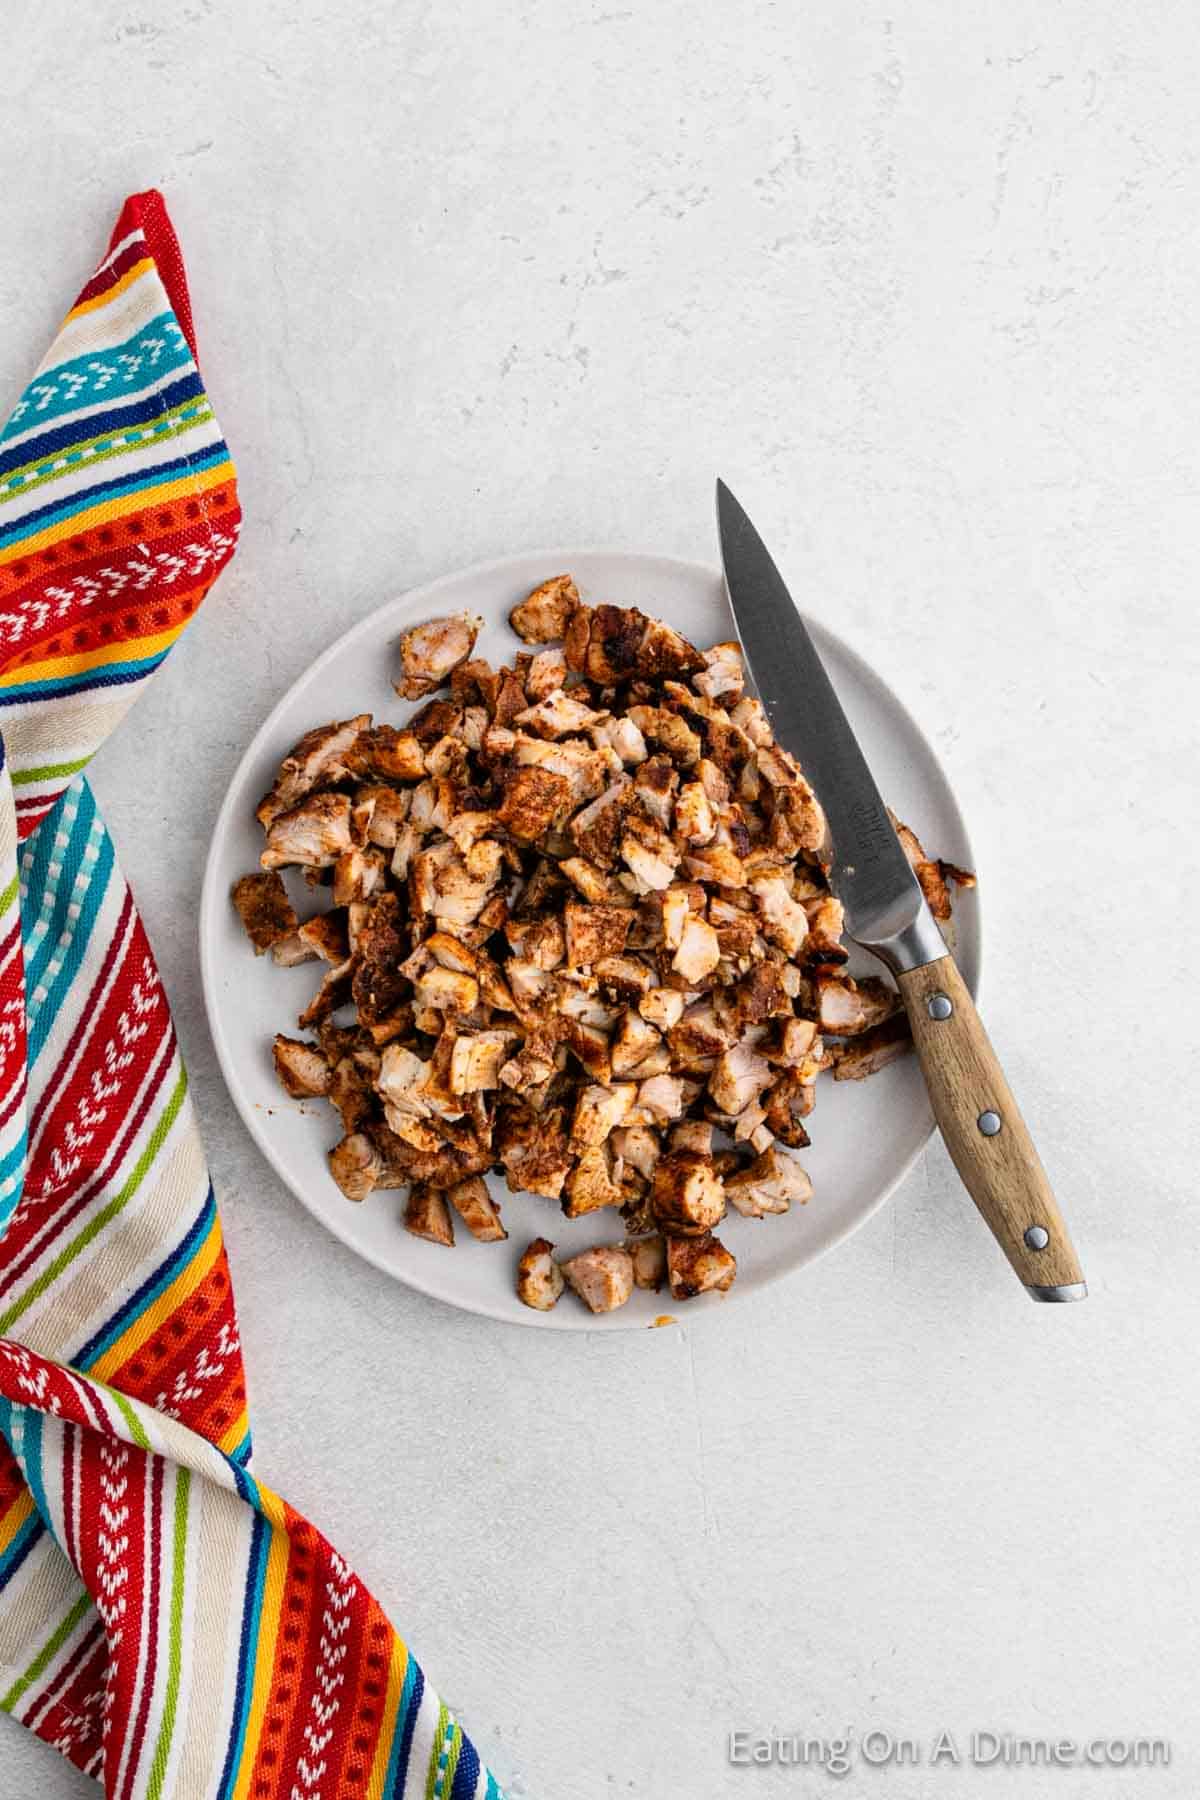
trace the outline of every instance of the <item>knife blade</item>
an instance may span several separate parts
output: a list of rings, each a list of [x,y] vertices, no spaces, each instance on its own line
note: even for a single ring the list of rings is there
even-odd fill
[[[830,885],[843,906],[847,936],[883,960],[895,978],[910,1022],[933,1110],[961,1178],[1016,1272],[1036,1300],[1063,1301],[1085,1298],[1086,1284],[1048,1179],[971,999],[900,843],[882,797],[809,631],[759,533],[724,482],[717,480],[718,528],[729,603],[748,668],[777,741],[797,758],[827,817]]]

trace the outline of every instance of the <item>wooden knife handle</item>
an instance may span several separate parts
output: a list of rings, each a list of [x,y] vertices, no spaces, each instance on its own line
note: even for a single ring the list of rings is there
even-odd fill
[[[965,983],[950,954],[897,977],[938,1125],[960,1176],[1019,1278],[1038,1300],[1082,1299],[1086,1293],[1082,1271],[1047,1177]]]

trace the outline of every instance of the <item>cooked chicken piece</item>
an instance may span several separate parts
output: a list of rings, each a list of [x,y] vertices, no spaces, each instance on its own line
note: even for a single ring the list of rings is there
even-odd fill
[[[726,1179],[725,1194],[730,1204],[744,1216],[757,1218],[769,1213],[787,1212],[793,1202],[803,1204],[812,1196],[812,1182],[800,1164],[772,1145],[744,1169]]]
[[[933,916],[942,924],[952,917],[952,908],[943,866],[928,857],[915,833],[896,818],[895,814],[889,814],[907,858],[922,889]],[[970,877],[969,885],[974,885],[974,878]]]
[[[651,970],[635,957],[615,954],[599,958],[594,965],[594,972],[606,997],[636,1003],[653,986],[654,978]]]
[[[841,942],[844,929],[844,910],[841,902],[832,895],[828,894],[805,906],[809,923],[808,950],[829,961],[844,961],[847,954]]]
[[[606,718],[591,727],[591,736],[597,748],[610,747],[624,765],[634,766],[644,761],[649,753],[645,739],[634,722],[627,718]]]
[[[632,920],[631,912],[609,905],[587,905],[570,901],[564,909],[566,955],[568,968],[591,967],[603,958],[620,955],[624,948]]]
[[[230,895],[257,956],[289,938],[297,929],[298,919],[289,899],[282,879],[276,872],[244,875],[234,885]]]
[[[657,987],[649,990],[638,1003],[638,1010],[643,1018],[661,1030],[670,1030],[679,1020],[683,1013],[688,997],[679,990]]]
[[[513,752],[518,766],[541,768],[564,776],[570,784],[572,804],[579,805],[602,792],[610,776],[610,766],[606,756],[577,739],[566,739],[557,743],[520,735],[516,739]]]
[[[310,1044],[277,1033],[273,1042],[273,1058],[276,1073],[287,1094],[297,1098],[327,1095],[330,1086],[331,1072],[323,1054]]]
[[[329,1153],[330,1170],[337,1184],[348,1199],[357,1202],[364,1200],[378,1183],[382,1168],[381,1157],[372,1139],[359,1131],[343,1138]]]
[[[499,1210],[492,1198],[482,1177],[474,1176],[456,1184],[447,1190],[446,1197],[462,1219],[473,1237],[480,1241],[488,1242],[505,1240],[508,1235],[502,1223]]]
[[[710,1156],[692,1149],[674,1149],[659,1159],[654,1171],[651,1194],[651,1207],[656,1223],[666,1232],[687,1236],[698,1235],[711,1230],[725,1213],[725,1198],[723,1185],[715,1173]]]
[[[666,1245],[663,1238],[657,1234],[629,1241],[626,1246],[631,1257],[634,1283],[639,1289],[656,1292],[660,1290],[666,1277]]]
[[[683,1109],[683,1082],[677,1076],[661,1075],[642,1081],[639,1085],[637,1093],[637,1108],[652,1122],[672,1122],[681,1116]]]
[[[737,1267],[736,1259],[717,1239],[710,1234],[693,1238],[670,1237],[666,1242],[667,1271],[672,1299],[683,1301],[709,1291],[727,1291],[735,1279]]]
[[[756,1054],[743,1042],[722,1053],[718,1059],[708,1083],[708,1089],[716,1106],[729,1115],[738,1115],[756,1100],[761,1091],[771,1079],[771,1069],[766,1060]]]
[[[791,957],[798,955],[804,946],[808,931],[808,917],[803,907],[791,897],[785,880],[779,876],[757,876],[750,881],[765,935],[778,945]]]
[[[647,739],[657,744],[683,769],[690,769],[699,762],[703,746],[701,738],[679,715],[665,708],[645,705],[636,705],[628,709],[628,716]]]
[[[414,1182],[409,1192],[403,1216],[404,1227],[411,1235],[451,1248],[454,1243],[454,1230],[445,1192],[434,1188],[425,1182]]]
[[[716,645],[704,653],[705,668],[693,676],[692,684],[698,693],[711,700],[727,699],[732,704],[741,696],[744,686],[744,673],[739,645],[728,642]]]
[[[385,724],[360,733],[346,759],[348,767],[353,774],[372,781],[420,781],[425,772],[424,753],[420,742],[412,732]]]
[[[647,1180],[651,1179],[655,1167],[662,1153],[662,1148],[657,1134],[646,1125],[620,1126],[611,1135],[611,1144],[614,1152],[626,1164]]]
[[[647,843],[644,839],[629,833],[622,837],[620,848],[621,857],[634,878],[636,892],[664,890],[670,886],[679,860],[679,854],[666,838],[659,834],[656,842]]]
[[[558,688],[532,706],[524,709],[513,718],[512,723],[533,730],[541,739],[559,739],[583,731],[598,721],[601,716],[573,695]]]
[[[593,1084],[582,1089],[577,1097],[570,1135],[571,1147],[577,1151],[603,1143],[611,1131],[624,1120],[635,1100],[637,1089],[633,1083],[619,1083],[612,1087]]]
[[[832,1046],[829,1061],[835,1081],[864,1080],[909,1051],[912,1043],[911,1033],[906,1015],[901,1012],[875,1025],[847,1043]]]
[[[633,1289],[633,1264],[629,1252],[617,1246],[600,1246],[577,1255],[561,1265],[561,1271],[567,1283],[580,1297],[594,1314],[606,1313],[626,1303]]]
[[[690,1005],[668,1035],[668,1042],[675,1064],[690,1068],[701,1063],[709,1063],[736,1043],[737,1031],[717,1018],[712,1001],[704,998]]]
[[[742,1030],[773,1018],[790,1018],[792,1014],[792,1002],[785,985],[782,966],[775,961],[764,960],[755,964],[737,985],[735,996],[735,1012],[738,1025]]]
[[[656,1052],[664,1048],[661,1035],[631,1008],[625,1010],[611,1047],[611,1059],[613,1071],[617,1075],[637,1074],[644,1062]],[[663,1057],[664,1066],[657,1073],[666,1073],[669,1069],[669,1060]],[[650,1070],[642,1070],[643,1074],[649,1074]]]
[[[607,1144],[598,1144],[585,1149],[567,1179],[563,1211],[568,1218],[575,1218],[607,1206],[621,1206],[625,1197],[615,1176],[613,1159]]]
[[[540,1311],[549,1311],[555,1306],[565,1286],[562,1272],[552,1256],[553,1244],[542,1237],[531,1242],[520,1258],[516,1285],[518,1298],[527,1306]]]
[[[663,940],[667,948],[673,951],[677,950],[681,944],[686,923],[692,912],[691,899],[688,889],[681,887],[672,887],[662,897],[662,918]]]
[[[479,984],[474,978],[434,964],[414,984],[414,1003],[419,1010],[430,1010],[460,1013],[472,1013],[479,1001]]]
[[[609,880],[595,865],[583,857],[564,858],[559,867],[585,899],[594,904],[610,904],[615,890]]]
[[[857,1035],[890,1017],[900,1005],[897,993],[880,979],[869,977],[857,982],[849,978],[823,975],[817,978],[816,989],[819,1006],[819,1025],[821,1030],[835,1036],[850,1036]]]
[[[501,1108],[496,1131],[496,1150],[505,1169],[509,1187],[514,1193],[523,1191],[558,1200],[574,1160],[566,1139],[564,1112],[556,1106],[541,1114],[519,1105]]]
[[[565,660],[560,651],[547,649],[539,652],[531,660],[522,685],[530,701],[535,704],[544,700],[563,687],[568,675]]]
[[[703,654],[678,633],[658,619],[650,618],[645,621],[645,627],[637,658],[637,673],[643,677],[661,677],[694,673],[703,670],[705,663]]]
[[[483,621],[474,615],[463,613],[427,622],[406,632],[400,639],[401,679],[394,685],[402,698],[412,700],[421,698],[444,684],[454,669],[469,658]]]
[[[529,962],[539,969],[548,971],[560,967],[566,959],[565,935],[561,919],[548,914],[531,918],[509,919],[505,926],[505,935],[514,954],[518,959]]]
[[[346,915],[338,909],[314,916],[299,927],[297,934],[301,941],[323,960],[334,965],[343,963],[350,954]]]
[[[290,809],[321,782],[334,783],[343,779],[347,772],[344,758],[361,731],[370,726],[370,714],[361,714],[349,720],[319,727],[305,734],[283,760],[271,791],[258,806],[257,816],[266,830],[278,815]]]
[[[268,829],[266,846],[260,857],[261,866],[268,871],[292,865],[320,868],[332,865],[340,855],[352,848],[350,820],[351,804],[346,795],[322,793],[310,796],[291,808],[275,815]]]
[[[715,835],[717,820],[702,782],[694,781],[685,784],[680,788],[675,805],[675,832],[691,845],[706,845]]]
[[[803,1148],[808,1146],[810,1139],[803,1122],[812,1110],[815,1097],[815,1087],[813,1083],[801,1081],[794,1070],[785,1070],[764,1095],[764,1123],[773,1136],[791,1148]]]
[[[621,775],[596,798],[577,812],[567,828],[578,851],[591,862],[605,869],[613,868],[619,857],[623,823],[633,802],[633,789],[628,775]]]
[[[572,784],[566,775],[540,767],[516,767],[505,778],[501,802],[497,816],[498,820],[514,837],[526,842],[535,842],[564,817],[572,799]]]
[[[452,1051],[449,1080],[451,1091],[457,1095],[493,1089],[500,1085],[500,1071],[520,1038],[517,1032],[505,1029],[490,1029],[478,1033],[457,1038]]]
[[[394,1108],[408,1112],[419,1118],[428,1116],[430,1110],[424,1095],[424,1085],[430,1073],[430,1064],[420,1058],[411,1050],[397,1044],[389,1044],[383,1051],[377,1085],[378,1092]]]
[[[720,960],[720,944],[716,931],[704,920],[689,911],[684,920],[679,944],[672,961],[672,968],[687,981],[694,984],[702,980],[716,968]]]
[[[704,1120],[684,1120],[672,1127],[668,1139],[670,1151],[686,1150],[695,1152],[711,1160],[713,1147],[713,1125]]]
[[[564,638],[571,616],[580,603],[578,591],[571,577],[565,574],[554,577],[543,583],[510,611],[509,620],[514,632],[526,642],[543,644],[560,641]]]

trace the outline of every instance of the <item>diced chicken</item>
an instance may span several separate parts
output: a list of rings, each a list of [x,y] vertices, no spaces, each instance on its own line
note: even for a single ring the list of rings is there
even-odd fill
[[[329,1092],[331,1072],[323,1054],[310,1044],[277,1033],[273,1043],[273,1058],[276,1073],[286,1092],[294,1098],[324,1096]]]
[[[630,833],[622,837],[620,848],[621,857],[638,884],[640,891],[663,890],[670,886],[679,860],[679,854],[665,837],[659,834],[657,840],[645,841]]]
[[[793,1202],[803,1204],[812,1196],[812,1182],[800,1164],[772,1145],[744,1169],[726,1179],[725,1193],[729,1203],[744,1216],[757,1218],[769,1213],[787,1212]]]
[[[549,1311],[554,1307],[562,1293],[565,1285],[562,1271],[552,1257],[553,1244],[542,1237],[531,1242],[520,1258],[517,1277],[517,1294],[522,1303],[536,1311]]]
[[[430,621],[405,632],[400,641],[401,679],[395,685],[401,697],[410,700],[421,698],[443,685],[455,668],[469,658],[482,625],[482,619],[465,612]]]
[[[662,1148],[657,1134],[646,1125],[620,1126],[611,1135],[611,1142],[614,1153],[626,1164],[647,1180],[651,1179],[655,1167],[662,1153]]]
[[[632,1240],[626,1246],[631,1257],[635,1287],[643,1290],[656,1292],[660,1290],[666,1277],[667,1254],[664,1239],[657,1234]]]
[[[706,845],[715,835],[717,820],[703,784],[699,780],[681,785],[675,804],[675,832],[690,845]]]
[[[626,1009],[612,1043],[611,1058],[614,1075],[635,1074],[648,1058],[664,1048],[660,1034],[632,1009]],[[668,1073],[669,1063],[664,1056],[664,1066],[657,1072]]]
[[[403,1215],[404,1228],[412,1235],[443,1246],[452,1247],[454,1243],[454,1228],[445,1192],[435,1188],[425,1182],[414,1182],[409,1192]]]
[[[279,873],[271,872],[244,875],[234,885],[231,892],[232,901],[257,956],[289,938],[297,930],[298,920]]]
[[[698,693],[711,700],[723,699],[733,703],[741,696],[744,686],[744,671],[739,647],[736,643],[726,642],[715,646],[704,653],[705,668],[693,676],[692,684]]]
[[[509,620],[514,632],[526,642],[543,644],[563,640],[572,615],[580,603],[578,591],[572,578],[564,573],[544,582],[510,611]]]
[[[382,725],[359,734],[346,759],[350,771],[371,781],[390,781],[419,782],[425,772],[425,756],[420,740],[411,732],[388,725]]]
[[[715,930],[696,914],[689,911],[684,920],[679,944],[672,961],[672,968],[689,983],[695,983],[703,979],[717,967],[721,954],[719,938]]]
[[[650,989],[654,981],[652,971],[635,957],[615,954],[596,959],[594,972],[606,996],[636,1003]]]
[[[898,1009],[900,1003],[895,991],[880,979],[868,977],[859,981],[831,976],[821,976],[817,982],[819,1028],[830,1035],[843,1037],[857,1035],[886,1020]]]
[[[692,911],[690,897],[686,888],[671,888],[663,896],[662,911],[663,940],[667,948],[673,951],[678,950],[682,941],[685,925]]]
[[[708,1081],[708,1089],[716,1106],[726,1114],[737,1115],[754,1102],[772,1077],[769,1063],[742,1042],[721,1053]]]
[[[460,1036],[455,1041],[451,1056],[449,1080],[451,1091],[457,1094],[465,1094],[497,1088],[500,1084],[500,1071],[518,1040],[519,1033],[506,1029],[490,1029],[475,1034]]]
[[[668,1237],[666,1245],[667,1271],[671,1295],[676,1301],[682,1301],[710,1291],[727,1291],[736,1277],[737,1263],[734,1257],[718,1239],[710,1235],[692,1238]]]
[[[803,906],[793,899],[783,878],[778,876],[760,876],[749,882],[762,921],[765,935],[780,946],[790,956],[796,956],[804,946],[808,931],[808,918]]]
[[[669,1075],[659,1075],[641,1082],[637,1090],[637,1104],[639,1111],[644,1112],[651,1121],[667,1123],[679,1119],[683,1110],[683,1083],[680,1078]]]
[[[634,766],[644,761],[648,754],[645,738],[634,722],[626,717],[605,719],[591,727],[591,735],[598,748],[606,745],[613,750],[623,764]]]
[[[590,905],[568,902],[564,910],[566,956],[568,968],[591,967],[604,958],[618,955],[623,951],[632,920],[631,912],[609,905]]]
[[[626,1303],[633,1290],[633,1262],[628,1252],[617,1246],[602,1246],[584,1252],[563,1263],[560,1268],[566,1281],[594,1314],[606,1313]]]
[[[342,854],[352,848],[350,799],[345,795],[321,793],[306,798],[291,808],[275,815],[268,829],[266,845],[260,857],[261,866],[268,871],[291,865],[319,868],[331,866]]]
[[[606,757],[580,740],[570,738],[557,743],[520,735],[516,739],[513,752],[518,766],[541,768],[565,777],[569,783],[572,803],[578,805],[602,792],[610,773],[609,763]]]
[[[679,1020],[685,1008],[687,996],[679,990],[657,987],[649,990],[638,1003],[638,1010],[646,1021],[661,1030],[669,1031]]]
[[[623,1121],[633,1105],[637,1089],[633,1083],[618,1083],[611,1087],[593,1084],[582,1089],[577,1099],[570,1134],[571,1146],[577,1150],[603,1143],[611,1131]]]
[[[563,1209],[567,1218],[575,1218],[607,1206],[620,1206],[625,1198],[620,1185],[615,1178],[613,1160],[607,1144],[602,1143],[585,1149],[566,1181]]]
[[[318,727],[302,737],[282,762],[273,787],[257,808],[257,816],[266,830],[279,814],[288,810],[322,782],[333,783],[343,779],[347,771],[345,757],[361,731],[370,726],[370,714],[362,714],[348,720]]]
[[[364,1200],[378,1183],[382,1167],[380,1155],[372,1139],[360,1131],[343,1138],[329,1153],[330,1169],[334,1179],[346,1198],[356,1202]]]
[[[835,1045],[830,1054],[830,1063],[835,1081],[864,1080],[908,1052],[912,1045],[911,1033],[906,1015],[899,1013],[865,1031],[845,1044]]]
[[[656,1222],[665,1232],[688,1236],[710,1231],[725,1213],[724,1188],[713,1167],[710,1155],[691,1149],[673,1149],[659,1160],[654,1171],[651,1194],[651,1208]]]
[[[532,706],[517,714],[512,722],[533,731],[540,737],[548,739],[559,739],[584,730],[598,721],[601,715],[559,687]]]
[[[489,1193],[485,1180],[480,1176],[474,1176],[455,1184],[447,1190],[446,1197],[462,1219],[473,1237],[480,1241],[488,1242],[505,1240],[508,1234],[502,1223],[499,1210]]]

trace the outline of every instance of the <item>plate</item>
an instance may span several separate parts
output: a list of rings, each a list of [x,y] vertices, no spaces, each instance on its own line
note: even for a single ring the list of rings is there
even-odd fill
[[[268,1161],[305,1207],[353,1250],[400,1281],[451,1305],[540,1328],[616,1330],[649,1325],[669,1314],[688,1320],[719,1311],[812,1262],[868,1219],[902,1180],[931,1134],[934,1122],[915,1059],[905,1058],[864,1083],[822,1081],[811,1125],[813,1144],[801,1157],[814,1182],[814,1198],[789,1214],[755,1221],[731,1214],[719,1231],[740,1265],[733,1289],[675,1306],[668,1295],[636,1292],[624,1308],[595,1318],[569,1293],[550,1314],[522,1307],[513,1290],[517,1259],[530,1238],[547,1234],[562,1255],[621,1237],[616,1214],[567,1221],[554,1203],[531,1195],[509,1195],[502,1180],[491,1176],[510,1236],[504,1244],[478,1244],[460,1225],[453,1250],[414,1238],[400,1225],[403,1191],[381,1191],[359,1206],[346,1201],[327,1171],[326,1154],[338,1137],[336,1118],[326,1103],[290,1101],[274,1079],[270,1045],[275,1031],[290,1031],[316,985],[315,963],[285,970],[251,952],[228,896],[236,877],[257,867],[263,837],[253,811],[289,748],[308,728],[362,711],[398,725],[414,710],[392,690],[400,632],[422,620],[463,609],[485,618],[476,651],[498,666],[521,647],[506,623],[510,608],[548,575],[569,569],[586,600],[641,606],[703,646],[734,636],[720,575],[706,567],[650,554],[551,551],[514,557],[459,572],[386,603],[336,641],[289,690],[262,726],[242,759],[219,814],[206,870],[200,916],[202,974],[208,1017],[224,1076],[247,1128]],[[810,619],[816,641],[887,800],[933,853],[970,868],[971,847],[949,784],[928,741],[888,686],[840,640]],[[981,959],[976,895],[965,893],[956,905],[957,951],[966,983],[976,991]]]

